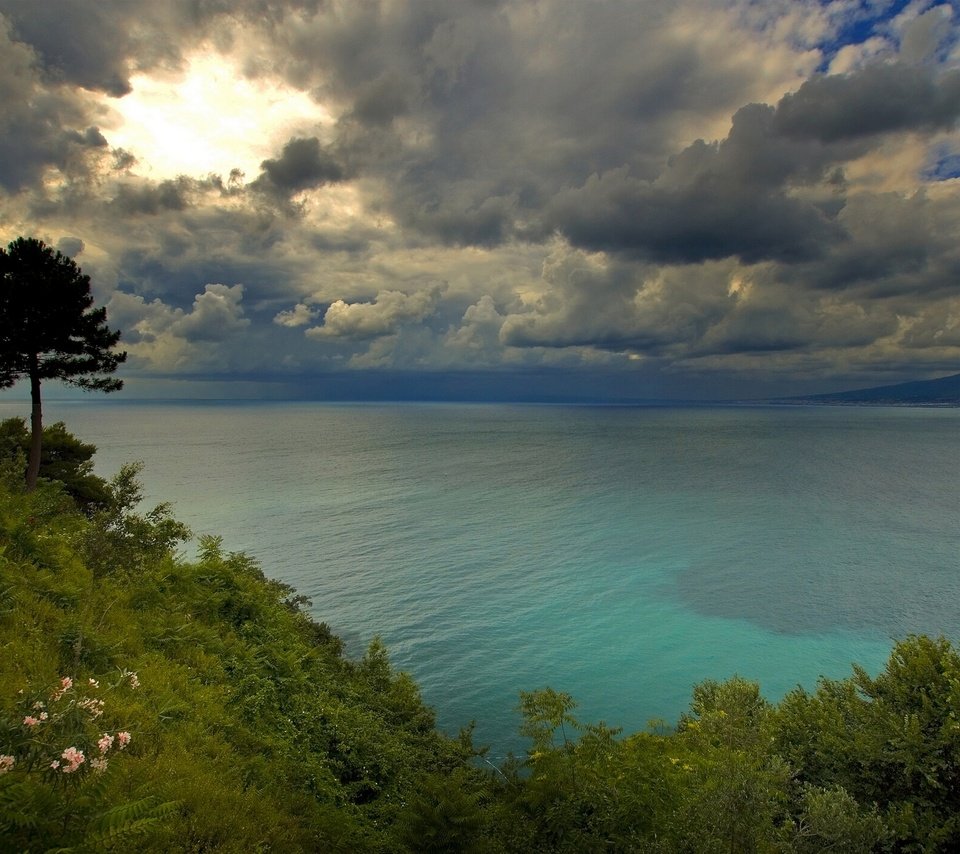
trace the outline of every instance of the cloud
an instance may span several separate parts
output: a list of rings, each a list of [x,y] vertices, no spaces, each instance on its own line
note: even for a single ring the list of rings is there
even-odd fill
[[[445,346],[457,353],[461,361],[483,364],[495,363],[500,351],[500,334],[505,318],[498,310],[494,300],[489,294],[485,294],[478,301],[467,308],[463,315],[459,326],[450,330],[446,335]]]
[[[796,93],[786,95],[777,106],[774,125],[777,132],[789,137],[815,139],[827,143],[897,131],[931,132],[951,128],[960,116],[960,71],[948,72],[938,76],[931,69],[900,64],[874,64],[847,75],[818,76],[804,83]]]
[[[250,320],[244,316],[242,302],[244,287],[240,284],[232,286],[221,284],[206,284],[203,294],[198,294],[194,300],[192,311],[178,319],[172,327],[173,332],[189,341],[222,341],[247,328],[250,324]]]
[[[298,303],[293,309],[279,312],[274,316],[273,321],[276,324],[287,327],[298,327],[307,325],[313,321],[316,317],[316,310],[303,303]]]
[[[445,287],[438,285],[409,294],[398,291],[381,291],[373,302],[348,303],[340,299],[332,303],[325,313],[323,325],[306,330],[307,336],[345,338],[359,340],[370,339],[392,334],[402,325],[423,320],[432,314]]]
[[[250,320],[244,316],[242,303],[244,287],[240,285],[206,284],[202,293],[196,294],[189,311],[170,306],[159,299],[148,301],[138,295],[117,291],[107,305],[108,317],[112,327],[120,329],[134,369],[150,369],[164,372],[175,371],[191,372],[212,367],[227,367],[232,361],[238,368],[243,362],[230,356],[232,350],[242,353],[245,346],[244,338],[250,326]]]
[[[546,223],[564,233],[575,245],[592,250],[624,252],[664,264],[736,257],[749,264],[765,260],[796,262],[817,258],[848,237],[837,215],[846,202],[840,167],[882,145],[879,135],[899,131],[931,132],[952,127],[960,113],[960,71],[934,76],[929,70],[897,65],[872,66],[850,74],[816,77],[782,98],[776,107],[756,104],[743,107],[734,115],[730,133],[719,144],[698,140],[678,154],[655,179],[640,179],[624,167],[590,177],[581,187],[558,194],[547,208]],[[811,188],[814,193],[800,194],[797,188]]]
[[[345,176],[343,168],[330,153],[324,150],[316,137],[291,139],[284,145],[280,158],[263,160],[261,174],[251,185],[252,189],[288,196],[304,190],[342,181]]]
[[[35,185],[42,177],[46,168],[52,166],[65,173],[86,175],[88,154],[104,147],[104,137],[94,125],[93,105],[89,96],[74,93],[62,85],[44,79],[37,55],[30,47],[17,41],[5,19],[0,16],[0,97],[4,106],[0,118],[0,188],[13,192]]]
[[[180,2],[156,3],[149,0],[47,0],[37,3],[26,0],[0,0],[0,14],[8,20],[17,40],[29,45],[40,59],[44,70],[49,76],[89,89],[98,89],[116,97],[130,92],[130,73],[162,67],[176,67],[186,47],[213,36],[223,45],[231,40],[230,30],[237,25],[267,29],[290,15],[316,12],[320,4],[317,0],[226,0],[215,2]]]
[[[293,83],[313,87],[318,97],[340,109],[335,148],[369,179],[364,185],[369,204],[385,210],[404,228],[451,246],[498,246],[517,237],[545,236],[539,211],[553,196],[588,179],[591,174],[628,165],[641,177],[652,177],[679,141],[688,142],[694,119],[703,126],[723,128],[734,110],[748,100],[801,82],[797,68],[816,61],[772,42],[757,44],[757,30],[739,27],[736,14],[711,2],[694,2],[695,11],[658,2],[607,0],[582,7],[572,4],[478,3],[454,0],[448,3],[376,7],[353,3],[335,16],[319,15],[303,22],[288,17],[279,33],[284,53],[276,59]],[[763,84],[758,86],[754,63],[763,57]]]
[[[64,236],[56,243],[56,249],[68,257],[75,258],[83,252],[85,245],[82,239],[76,237]]]
[[[108,2],[86,3],[75,0],[51,0],[39,4],[4,0],[0,5],[0,11],[7,16],[17,39],[31,46],[48,72],[90,89],[101,89],[113,95],[121,95],[129,91],[128,72],[128,58],[134,51],[131,22],[122,4]],[[169,53],[176,53],[173,44],[165,39]],[[135,8],[134,4],[127,4],[129,8]]]
[[[500,331],[501,343],[515,347],[587,347],[618,352],[631,351],[657,355],[663,353],[673,344],[698,340],[732,305],[728,288],[735,268],[730,262],[700,265],[696,268],[667,271],[617,262],[599,253],[587,253],[558,244],[544,263],[539,297],[533,304],[506,317]]]
[[[699,140],[680,152],[655,180],[636,179],[624,166],[590,178],[581,187],[558,194],[546,208],[545,222],[565,235],[575,245],[583,249],[622,252],[661,263],[695,262],[736,256],[748,264],[767,259],[795,261],[817,256],[843,236],[832,205],[791,193],[792,186],[826,184],[828,168],[840,158],[840,153],[777,138],[773,127],[774,111],[770,107],[751,105],[736,112],[730,134],[723,142],[711,144]]]

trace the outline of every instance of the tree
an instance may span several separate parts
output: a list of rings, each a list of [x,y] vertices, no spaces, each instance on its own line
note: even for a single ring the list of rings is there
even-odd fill
[[[59,482],[80,508],[89,514],[105,508],[111,501],[110,484],[93,473],[93,456],[97,450],[95,445],[82,441],[66,430],[63,421],[43,428],[42,449],[39,474],[44,479]],[[14,468],[19,468],[19,478],[23,477],[31,442],[30,433],[23,418],[16,417],[0,421],[0,461]]]
[[[774,747],[795,769],[797,782],[827,789],[841,787],[866,809],[874,804],[891,834],[893,851],[960,852],[960,656],[947,639],[913,635],[895,645],[884,671],[872,678],[862,667],[854,666],[852,676],[842,680],[821,679],[814,693],[795,688],[780,703],[776,713]]]
[[[10,387],[21,378],[29,378],[31,391],[31,440],[26,477],[27,492],[35,488],[39,473],[42,441],[41,381],[55,379],[86,389],[112,392],[122,388],[122,381],[109,377],[126,358],[126,353],[113,351],[121,334],[106,327],[106,308],[93,308],[89,276],[85,276],[73,260],[36,239],[21,237],[9,244],[6,251],[0,249],[0,388]]]

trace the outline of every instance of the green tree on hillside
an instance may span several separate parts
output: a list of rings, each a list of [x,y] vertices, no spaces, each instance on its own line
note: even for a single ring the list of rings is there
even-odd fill
[[[42,422],[41,383],[47,379],[56,379],[82,388],[110,392],[122,389],[122,381],[109,377],[126,358],[126,353],[114,351],[121,333],[107,328],[105,307],[93,308],[90,281],[73,260],[36,239],[21,237],[9,244],[7,250],[0,249],[0,388],[9,387],[22,378],[29,379],[31,391],[31,440],[26,477],[27,492],[35,489],[40,467],[43,430]]]
[[[43,428],[42,449],[39,472],[40,477],[63,484],[65,491],[88,513],[105,507],[111,502],[111,493],[107,482],[93,473],[93,456],[97,450],[95,445],[84,442],[69,432],[62,421]],[[31,442],[30,433],[23,418],[16,417],[0,421],[0,460],[22,472],[25,468]]]

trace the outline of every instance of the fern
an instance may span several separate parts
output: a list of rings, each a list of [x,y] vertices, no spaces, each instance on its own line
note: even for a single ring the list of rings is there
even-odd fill
[[[150,796],[114,806],[93,817],[88,824],[82,841],[76,848],[63,850],[77,852],[98,852],[110,849],[117,844],[135,837],[146,835],[158,827],[161,821],[175,813],[181,806],[178,801],[161,802],[156,796]]]
[[[0,830],[5,832],[14,829],[28,829],[35,828],[38,823],[38,817],[44,813],[38,807],[45,806],[41,803],[45,791],[28,781],[10,782],[0,788]]]

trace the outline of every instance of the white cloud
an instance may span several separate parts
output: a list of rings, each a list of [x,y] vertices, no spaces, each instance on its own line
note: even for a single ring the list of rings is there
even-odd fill
[[[248,329],[251,320],[244,317],[242,305],[243,285],[207,284],[202,294],[197,294],[189,312],[168,305],[157,299],[148,302],[138,295],[116,292],[107,305],[109,324],[122,331],[121,346],[127,350],[133,367],[165,371],[185,370],[227,365],[230,349],[227,345]]]
[[[297,303],[293,309],[280,312],[274,316],[273,322],[279,325],[293,328],[307,325],[315,319],[316,315],[316,310],[303,303]]]
[[[450,329],[443,340],[443,348],[447,360],[452,364],[494,365],[501,360],[503,348],[500,341],[500,331],[506,317],[498,311],[493,298],[488,294],[484,294],[476,303],[469,306],[464,313],[459,326]]]
[[[445,286],[436,286],[409,294],[398,291],[381,291],[373,302],[348,303],[341,299],[331,304],[326,312],[323,325],[308,329],[306,335],[313,337],[326,337],[360,339],[369,339],[392,334],[401,325],[424,320],[434,312]]]
[[[207,284],[203,293],[196,295],[191,312],[181,316],[173,326],[173,333],[191,341],[222,341],[243,330],[250,325],[250,320],[244,317],[242,302],[244,286],[240,284],[229,286],[222,284]]]

